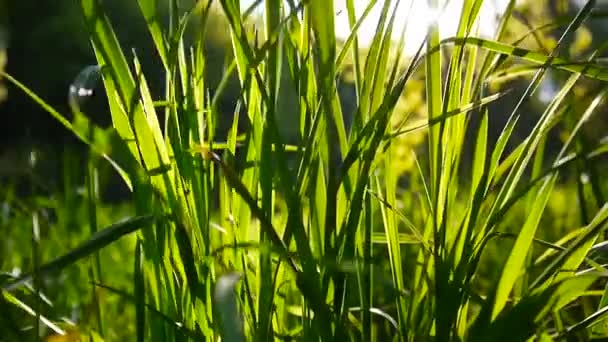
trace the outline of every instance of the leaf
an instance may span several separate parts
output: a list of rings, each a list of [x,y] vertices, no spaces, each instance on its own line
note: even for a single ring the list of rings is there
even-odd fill
[[[59,271],[76,262],[81,259],[86,257],[98,251],[104,247],[124,236],[132,233],[137,230],[150,225],[158,218],[149,214],[148,216],[140,216],[128,219],[114,224],[104,229],[100,230],[79,246],[73,249],[67,253],[45,264],[41,265],[38,271],[39,276],[45,276],[52,272]],[[14,289],[28,282],[32,279],[32,274],[25,274],[7,285],[3,285],[2,289],[9,291]]]
[[[512,248],[506,263],[503,269],[496,291],[494,306],[492,313],[492,319],[496,318],[507,302],[510,293],[517,279],[521,273],[528,253],[541,218],[543,212],[555,183],[557,177],[550,177],[542,186],[536,195],[536,200],[530,209],[529,214]]]
[[[532,63],[543,65],[550,61],[547,66],[574,73],[579,73],[590,78],[604,81],[608,81],[608,68],[602,67],[596,64],[588,62],[582,62],[569,60],[561,57],[551,57],[541,53],[487,39],[471,37],[465,38],[448,38],[442,41],[441,45],[452,43],[456,45],[473,45],[491,51],[511,56],[515,56]],[[440,49],[437,46],[435,50]]]

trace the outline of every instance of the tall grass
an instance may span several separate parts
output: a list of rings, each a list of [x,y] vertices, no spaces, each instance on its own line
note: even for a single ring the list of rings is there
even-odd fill
[[[352,32],[345,42],[336,41],[333,1],[264,1],[263,32],[252,33],[237,1],[199,2],[183,14],[178,0],[169,1],[170,24],[160,22],[159,6],[165,2],[139,0],[139,5],[165,70],[167,92],[159,99],[152,98],[138,56],[121,47],[99,0],[81,0],[82,9],[108,97],[114,130],[122,144],[118,147],[102,143],[83,113],[79,126],[51,108],[18,81],[3,73],[8,81],[18,86],[91,147],[92,161],[89,166],[90,227],[96,227],[95,156],[111,161],[132,190],[137,216],[91,233],[91,239],[57,259],[36,266],[32,273],[3,283],[3,301],[24,306],[11,290],[95,253],[125,235],[135,233],[133,280],[125,290],[109,288],[99,276],[100,260],[92,264],[92,283],[128,300],[135,307],[137,340],[362,340],[520,340],[589,336],[593,325],[603,321],[604,299],[592,311],[579,309],[582,299],[602,284],[605,268],[587,256],[603,238],[608,216],[608,206],[602,201],[586,223],[553,244],[534,239],[561,172],[582,160],[591,164],[606,153],[606,145],[590,146],[584,153],[574,147],[581,127],[604,101],[605,84],[574,123],[557,158],[543,163],[548,135],[565,116],[563,109],[578,105],[567,95],[582,78],[608,81],[608,69],[589,61],[572,61],[560,56],[563,42],[580,28],[596,3],[590,0],[569,23],[549,56],[502,41],[516,1],[510,1],[494,40],[474,37],[482,1],[464,0],[456,37],[440,40],[438,22],[430,26],[425,44],[411,59],[401,55],[407,40],[393,40],[399,1],[384,1],[373,41],[362,58],[356,33],[363,18],[357,17],[353,0],[345,1]],[[220,11],[229,24],[234,68],[243,89],[227,141],[215,144],[219,117],[206,77],[205,27],[211,11]],[[570,75],[523,142],[512,139],[523,103],[532,97],[548,69],[567,71]],[[505,113],[490,113],[488,105],[503,94],[488,92],[491,77],[517,72],[521,61],[533,66],[534,74],[516,106]],[[395,130],[391,123],[405,86],[421,73],[425,81],[427,117],[425,126]],[[396,139],[417,129],[427,131],[428,151],[419,151],[409,189],[399,193],[400,175],[392,167]],[[514,240],[497,277],[481,288],[478,275],[487,247],[500,238]],[[336,86],[347,56],[351,55],[357,106],[354,113],[344,112]],[[509,115],[496,144],[489,143],[490,115]],[[512,208],[524,207],[525,219],[513,234],[504,232]],[[297,125],[297,144],[291,145],[278,122],[287,119]],[[285,94],[296,93],[299,105],[288,113],[278,105]],[[188,24],[198,26],[198,35],[190,47],[183,38]],[[465,166],[466,140],[475,136],[472,163]],[[101,333],[109,318],[99,310],[96,330]],[[251,123],[243,138],[237,133],[238,119]],[[601,189],[601,179],[591,177],[590,182]],[[117,149],[128,151],[128,158],[118,156]],[[410,205],[401,209],[402,195]]]

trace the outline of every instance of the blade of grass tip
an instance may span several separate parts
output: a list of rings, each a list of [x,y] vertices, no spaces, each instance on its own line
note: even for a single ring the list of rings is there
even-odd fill
[[[156,112],[148,89],[146,80],[140,68],[140,65],[136,55],[134,53],[134,62],[137,78],[137,82],[133,91],[130,103],[130,123],[134,130],[137,147],[149,175],[158,177],[153,177],[153,183],[160,184],[157,180],[161,178],[165,181],[165,185],[168,189],[172,188],[170,184],[166,182],[167,178],[162,176],[171,170],[171,166],[166,145],[163,138],[157,119]],[[161,186],[161,193],[165,192]]]
[[[162,140],[158,141],[158,136],[154,134],[156,130],[152,129],[144,112],[153,113],[154,109],[153,103],[147,103],[148,107],[152,104],[151,108],[143,108],[138,95],[141,96],[141,84],[136,84],[133,78],[119,43],[115,35],[109,20],[104,14],[102,5],[99,0],[82,0],[81,5],[93,44],[96,55],[100,65],[106,65],[103,69],[104,83],[109,94],[117,93],[119,95],[117,99],[109,95],[113,123],[121,137],[126,141],[133,141],[130,149],[136,158],[141,155],[148,170],[161,170],[166,168],[167,163],[163,163],[167,158],[166,146]],[[138,83],[145,82],[139,74]]]
[[[110,67],[110,71],[118,92],[123,104],[128,104],[132,94],[135,85],[125,57],[108,19],[104,13],[102,4],[100,0],[80,0],[81,6],[83,12],[84,18],[88,27],[90,36],[96,52],[102,55],[103,61],[106,61]],[[100,63],[101,66],[106,63]]]
[[[588,154],[573,154],[563,158],[556,162],[556,165],[546,170],[540,175],[523,186],[521,190],[510,198],[509,200],[495,216],[498,218],[503,217],[508,210],[533,188],[548,177],[565,169],[578,160],[586,158],[592,160],[607,153],[608,153],[608,148],[604,147],[600,147],[593,152]],[[490,225],[495,224],[497,219],[493,221],[490,221]],[[563,237],[560,241],[564,239]]]
[[[581,73],[574,73],[568,80],[543,114],[525,143],[525,150],[518,156],[514,166],[509,173],[505,182],[500,190],[488,217],[491,219],[494,215],[496,209],[502,207],[511,195],[531,157],[531,154],[538,144],[540,137],[545,133],[544,129],[555,115],[558,106],[565,97],[569,89],[574,86],[575,81],[580,77]],[[575,19],[561,36],[556,48],[552,51],[551,55],[546,58],[544,68],[539,69],[533,79],[513,110],[508,120],[507,126],[517,121],[519,116],[516,115],[523,102],[536,90],[547,67],[553,62],[560,46],[569,33],[578,28],[591,10],[589,1],[578,13]]]
[[[171,40],[176,42],[177,60],[177,65],[179,72],[180,79],[180,83],[182,91],[179,93],[180,97],[184,96],[187,98],[191,96],[192,89],[188,86],[191,73],[188,68],[188,64],[186,60],[186,49],[184,43],[184,34],[188,24],[189,20],[189,16],[191,12],[187,12],[186,14],[181,16],[179,22],[178,30],[174,32]],[[186,129],[188,125],[185,125],[184,128]]]
[[[604,90],[594,98],[577,123],[567,140],[562,147],[555,160],[553,167],[536,177],[517,193],[510,198],[508,200],[494,216],[494,219],[490,220],[490,226],[494,224],[498,218],[502,217],[507,210],[520,198],[528,192],[534,185],[536,183],[546,176],[557,172],[563,168],[568,164],[579,158],[586,159],[593,158],[590,154],[586,157],[582,154],[564,161],[564,155],[573,141],[582,126],[590,117],[601,102],[601,100],[608,92],[607,90]],[[522,143],[503,163],[498,170],[497,178],[500,178],[502,173],[506,172],[507,168],[514,162],[517,155],[522,154],[518,151],[525,147],[525,143]],[[572,77],[569,81],[572,86],[576,80],[576,77]],[[566,88],[566,91],[560,91],[560,93],[567,93],[570,88]]]
[[[392,14],[388,17],[391,6],[390,2],[386,2],[381,13],[374,41],[371,49],[377,52],[372,54],[377,56],[379,62],[375,63],[368,61],[366,73],[373,75],[371,83],[368,83],[370,87],[370,112],[374,112],[380,107],[385,91],[385,87],[392,88],[392,83],[385,84],[390,49],[393,24],[396,16],[398,1],[394,6]],[[365,196],[365,190],[357,189],[349,206],[345,198],[341,194],[338,198],[338,218],[344,217],[337,244],[341,249],[338,262],[342,259],[348,259],[354,257],[357,226],[359,225],[359,215],[347,216],[347,212],[357,212],[363,210],[362,202]],[[338,97],[336,95],[333,100],[334,104],[334,124],[337,129],[338,137],[340,144],[340,150],[343,155],[347,154],[348,149],[343,119]],[[342,182],[347,193],[351,192],[350,187],[355,181],[350,179],[348,173],[338,174],[339,180],[338,185]],[[336,310],[343,305],[342,299],[346,294],[346,289],[338,287],[334,290],[339,300],[334,302]],[[339,273],[335,282],[345,282],[348,280]],[[390,223],[394,223],[394,214],[390,211],[388,215]],[[391,68],[395,73],[398,67],[398,59]],[[346,319],[347,310],[340,309],[344,320]],[[391,190],[387,190],[387,196],[391,202]],[[395,189],[391,186],[387,185],[386,189]],[[392,179],[389,172],[388,180]],[[385,113],[390,116],[390,110]],[[395,286],[400,287],[399,281]],[[384,123],[384,115],[381,119]],[[388,18],[388,23],[384,26]],[[383,127],[383,123],[378,124]]]
[[[134,274],[133,278],[135,303],[136,319],[136,326],[137,342],[143,342],[145,339],[146,319],[145,292],[144,267],[144,259],[142,245],[143,245],[142,240],[138,238],[136,245],[135,252]]]
[[[148,226],[157,220],[157,217],[149,215],[147,216],[140,216],[132,218],[113,224],[106,228],[101,230],[79,246],[73,249],[67,253],[39,267],[38,271],[40,276],[45,276],[52,272],[60,270],[74,263],[79,260],[92,254],[116,240],[137,230]],[[25,274],[7,285],[3,285],[2,289],[6,291],[11,291],[32,280],[32,274]]]
[[[347,39],[343,44],[336,60],[336,68],[339,69],[344,61],[349,50],[358,52],[353,54],[355,58],[353,67],[357,70],[360,69],[357,67],[359,55],[358,42],[358,37],[359,29],[364,21],[375,6],[376,1],[370,1],[361,15],[355,22],[355,17],[353,1],[351,0],[347,0],[349,19],[351,27],[350,29],[351,31]],[[360,80],[360,76],[355,78]],[[352,43],[352,49],[350,48]]]
[[[161,16],[158,10],[158,0],[137,0],[142,14],[146,22],[146,25],[156,46],[157,51],[165,69],[165,70],[169,70],[169,65],[166,40],[160,20]]]
[[[146,121],[153,136],[156,144],[157,153],[161,153],[162,160],[165,164],[169,163],[167,155],[164,148],[163,137],[158,118],[149,89],[140,64],[137,54],[133,50],[133,63],[136,75],[138,76],[138,92],[142,105]]]
[[[74,126],[69,120],[36,94],[29,88],[10,75],[0,70],[0,75],[6,79],[26,94],[26,95],[47,112],[62,125],[75,135],[78,139],[87,145],[96,153],[100,155],[109,162],[125,182],[130,189],[132,189],[131,180],[125,171],[102,149]]]

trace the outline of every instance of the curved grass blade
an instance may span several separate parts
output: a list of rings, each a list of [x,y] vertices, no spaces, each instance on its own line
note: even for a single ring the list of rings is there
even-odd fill
[[[552,275],[556,273],[559,269],[563,268],[563,265],[569,262],[572,262],[572,257],[583,248],[587,249],[591,246],[588,246],[589,242],[595,239],[600,233],[608,228],[608,203],[606,203],[599,211],[587,227],[585,233],[580,235],[577,239],[554,259],[550,265],[545,268],[532,284],[531,289],[543,283],[549,281]]]
[[[61,335],[66,335],[66,332],[57,325],[44,316],[40,315],[40,313],[34,310],[29,306],[25,303],[19,300],[19,299],[3,289],[0,295],[2,295],[6,301],[13,304],[21,309],[31,316],[38,317],[41,323],[45,325],[55,333]]]
[[[593,327],[597,324],[601,322],[602,320],[606,319],[608,312],[608,306],[606,306],[601,309],[594,312],[581,321],[567,328],[564,333],[556,336],[551,336],[558,340],[567,340],[568,336],[572,335],[580,330],[585,329],[589,327]]]
[[[450,111],[445,112],[433,118],[428,120],[424,123],[416,126],[410,127],[405,128],[387,135],[387,138],[393,138],[402,135],[414,132],[421,129],[428,128],[441,123],[451,117],[462,114],[468,114],[473,110],[478,109],[498,100],[509,93],[509,91],[504,91],[506,92],[501,92],[491,95],[485,97],[477,101],[472,102]]]
[[[132,218],[113,224],[106,228],[99,231],[86,241],[79,246],[73,249],[67,253],[39,267],[38,272],[39,276],[45,276],[52,272],[61,270],[77,261],[90,255],[98,251],[109,244],[130,233],[150,225],[157,220],[157,216],[148,215],[146,216],[140,216]],[[2,287],[3,290],[9,291],[13,290],[27,282],[32,281],[32,274],[25,274],[14,281]]]
[[[511,56],[515,56],[532,63],[537,64],[544,65],[558,69],[574,73],[580,73],[587,77],[603,81],[608,81],[608,68],[599,65],[595,63],[583,61],[574,61],[561,57],[554,57],[548,56],[542,53],[487,39],[471,37],[465,38],[449,38],[442,40],[440,45],[434,49],[438,49],[442,46],[447,44],[464,45],[472,45],[477,46],[486,50]]]
[[[132,189],[132,184],[128,175],[118,163],[113,160],[103,149],[88,138],[86,133],[82,132],[76,127],[63,115],[56,110],[44,100],[34,93],[31,89],[8,74],[0,70],[0,76],[5,78],[26,94],[26,95],[47,112],[62,125],[75,135],[80,140],[91,148],[93,152],[97,153],[110,163],[111,165],[117,172],[125,182],[129,189]]]

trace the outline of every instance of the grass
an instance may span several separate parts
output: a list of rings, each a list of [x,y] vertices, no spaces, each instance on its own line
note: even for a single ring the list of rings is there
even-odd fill
[[[606,93],[604,82],[584,110],[574,110],[575,100],[569,94],[583,78],[606,82],[608,71],[590,56],[589,61],[573,61],[561,55],[563,43],[583,25],[596,3],[590,0],[564,28],[563,35],[549,55],[504,42],[505,30],[513,15],[514,1],[507,7],[495,39],[474,38],[481,1],[465,0],[456,37],[440,40],[437,24],[429,28],[426,42],[410,60],[401,55],[406,40],[393,40],[398,2],[384,1],[374,39],[364,57],[360,54],[353,0],[345,1],[353,33],[344,43],[336,40],[333,17],[334,1],[265,1],[264,27],[253,35],[237,1],[199,2],[183,15],[178,0],[169,1],[170,23],[159,22],[158,1],[138,1],[165,70],[167,91],[159,100],[152,97],[136,53],[127,55],[115,37],[112,26],[99,0],[81,0],[82,11],[108,96],[115,144],[103,140],[107,133],[89,121],[76,105],[73,120],[49,107],[43,100],[9,75],[1,74],[42,106],[91,148],[86,171],[86,208],[90,237],[50,262],[39,257],[45,241],[32,239],[32,272],[3,280],[0,310],[7,313],[17,306],[57,334],[68,333],[41,311],[42,279],[92,256],[88,279],[92,287],[95,323],[81,335],[103,337],[113,319],[105,312],[101,293],[112,293],[133,307],[136,340],[375,340],[512,340],[578,338],[604,334],[604,266],[589,256],[606,235],[608,208],[602,194],[606,186],[597,173],[587,173],[606,153],[605,141],[593,146],[583,142],[581,128],[597,111]],[[220,117],[206,81],[205,24],[213,11],[221,11],[229,23],[234,70],[242,88],[239,104],[243,118],[237,113],[225,142],[215,144]],[[576,165],[589,176],[577,196],[579,203],[595,202],[582,221],[551,243],[537,237],[550,200],[559,190],[558,180]],[[101,205],[95,179],[98,167],[109,160],[132,191],[135,216],[102,228],[97,217]],[[515,107],[507,109],[508,119],[494,145],[489,142],[492,103],[504,93],[489,93],[488,80],[519,72],[522,62],[532,66],[533,75]],[[547,70],[561,70],[569,75],[525,139],[511,139],[520,118],[522,104],[531,99]],[[116,288],[103,282],[109,265],[99,256],[103,248],[128,235],[134,235],[132,279]],[[404,88],[422,77],[426,94],[426,124],[393,128]],[[400,185],[404,175],[392,168],[399,136],[425,129],[428,150],[415,153],[416,168],[408,175],[409,189]],[[336,83],[350,54],[357,103],[354,113],[344,112]],[[552,131],[567,119],[571,123],[558,156],[547,156],[545,145]],[[494,261],[496,277],[486,277],[483,273],[497,239],[508,241],[506,254]],[[279,122],[287,117],[297,125],[297,144],[289,145]],[[298,106],[287,111],[279,104],[285,94],[296,94]],[[200,29],[191,46],[183,38],[187,27],[194,22]],[[466,139],[474,135],[471,165],[465,165]],[[16,290],[28,284],[32,304],[25,304]],[[251,123],[243,135],[237,133],[238,119]],[[26,335],[14,320],[14,336]]]

